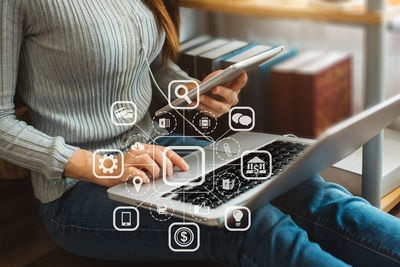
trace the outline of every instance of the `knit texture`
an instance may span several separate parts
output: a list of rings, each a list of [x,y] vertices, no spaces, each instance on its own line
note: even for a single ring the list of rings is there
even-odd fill
[[[132,135],[139,134],[155,137],[151,117],[148,110],[152,99],[152,85],[145,57],[152,63],[151,68],[160,86],[165,89],[170,81],[176,79],[188,79],[188,75],[172,63],[161,65],[160,54],[166,35],[157,24],[150,10],[140,0],[0,0],[0,157],[31,170],[32,180],[35,196],[45,203],[56,199],[75,184],[77,180],[62,177],[63,171],[70,158],[78,148],[94,151],[98,149],[117,149],[125,151],[135,140],[128,141]],[[137,124],[133,126],[115,126],[110,119],[110,107],[116,101],[133,101],[137,107]],[[17,89],[27,105],[32,122],[31,126],[15,119],[13,99]],[[144,50],[139,35],[140,29],[143,34]]]

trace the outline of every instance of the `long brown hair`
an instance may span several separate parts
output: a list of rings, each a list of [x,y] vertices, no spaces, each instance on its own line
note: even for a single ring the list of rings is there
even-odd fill
[[[162,26],[166,34],[166,39],[162,51],[162,56],[164,64],[168,60],[177,61],[179,54],[180,41],[179,40],[179,26],[180,22],[179,7],[179,0],[143,0],[144,2],[152,12],[159,25]]]

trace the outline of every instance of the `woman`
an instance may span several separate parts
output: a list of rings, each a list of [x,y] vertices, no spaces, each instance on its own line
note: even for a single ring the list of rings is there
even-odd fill
[[[211,227],[201,227],[201,246],[197,252],[177,254],[170,251],[167,246],[168,226],[175,221],[161,222],[155,221],[146,210],[140,210],[141,222],[139,229],[133,232],[118,232],[112,226],[112,211],[121,204],[107,198],[106,188],[140,175],[144,183],[151,182],[145,170],[157,178],[161,167],[171,174],[173,164],[186,171],[188,167],[183,159],[173,152],[168,152],[169,161],[164,166],[158,158],[164,147],[147,145],[145,150],[153,153],[128,151],[130,145],[123,141],[138,133],[144,133],[152,137],[156,136],[148,110],[152,93],[150,76],[146,61],[151,62],[151,68],[163,90],[170,81],[190,78],[171,62],[177,58],[179,43],[177,26],[179,22],[178,10],[175,1],[147,0],[140,1],[130,0],[0,0],[1,55],[0,126],[0,156],[31,170],[34,193],[38,199],[43,219],[50,234],[62,247],[79,255],[102,259],[139,261],[208,259],[228,265],[253,266],[294,265],[299,266],[400,265],[400,225],[399,220],[372,207],[364,200],[352,196],[344,189],[336,185],[326,183],[319,177],[315,177],[253,213],[252,226],[247,232],[235,233]],[[92,150],[113,148],[125,151],[124,159],[130,165],[121,179],[97,179],[92,172]],[[237,101],[237,95],[248,79],[245,73],[227,86],[214,88],[211,96],[202,96],[198,109],[212,112],[218,116],[227,112]],[[113,101],[134,100],[137,106],[137,124],[132,127],[115,127],[109,119],[109,109]],[[33,127],[15,119],[13,100],[17,88],[29,107]],[[198,140],[186,139],[186,143],[205,145]]]

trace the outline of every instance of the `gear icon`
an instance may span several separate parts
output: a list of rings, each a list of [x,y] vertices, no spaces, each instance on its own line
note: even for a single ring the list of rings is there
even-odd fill
[[[111,174],[115,171],[114,170],[118,168],[117,163],[118,163],[118,159],[114,159],[114,156],[112,155],[104,155],[102,159],[101,157],[99,160],[100,163],[99,168],[102,169],[102,170],[104,174],[108,172]],[[106,166],[105,168],[104,162],[107,160],[111,160],[112,162],[112,166],[108,168]]]

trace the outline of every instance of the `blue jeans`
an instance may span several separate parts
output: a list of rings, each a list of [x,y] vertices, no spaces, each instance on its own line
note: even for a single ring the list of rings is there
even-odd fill
[[[252,226],[247,232],[231,232],[221,228],[200,226],[201,245],[198,251],[191,253],[173,253],[168,247],[168,228],[171,223],[181,220],[172,218],[168,222],[155,221],[148,210],[140,209],[140,226],[135,232],[118,232],[113,227],[113,209],[124,204],[108,199],[105,188],[88,182],[80,182],[58,199],[47,204],[40,203],[40,211],[48,231],[58,244],[69,251],[82,256],[100,259],[130,261],[210,260],[230,266],[349,266],[400,266],[400,220],[371,206],[368,202],[361,198],[352,196],[347,190],[335,184],[327,183],[320,177],[316,176],[252,213]],[[195,139],[187,138],[175,145],[207,145]]]

